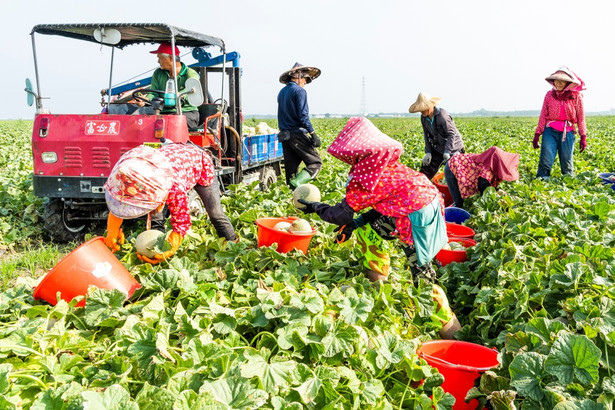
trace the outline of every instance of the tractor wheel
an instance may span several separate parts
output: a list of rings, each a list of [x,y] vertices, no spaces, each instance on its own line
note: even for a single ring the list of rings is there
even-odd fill
[[[264,191],[268,190],[270,186],[277,182],[277,175],[275,171],[272,167],[265,167],[261,178],[260,187],[260,191]]]
[[[71,210],[65,206],[65,202],[58,198],[50,198],[48,202],[45,204],[44,223],[44,227],[53,240],[59,242],[63,242],[78,241],[82,240],[87,226],[82,222],[75,222],[70,220]]]
[[[193,189],[191,189],[188,194],[188,205],[190,212],[191,217],[198,217],[206,214],[206,210],[204,205],[200,197],[197,192]]]

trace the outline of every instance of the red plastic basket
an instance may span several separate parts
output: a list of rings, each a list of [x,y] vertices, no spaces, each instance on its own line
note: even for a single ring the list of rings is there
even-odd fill
[[[298,217],[286,217],[278,218],[271,217],[256,219],[255,223],[258,227],[258,247],[267,246],[277,243],[277,252],[284,253],[296,249],[306,254],[312,238],[317,231],[313,227],[311,233],[299,234],[301,233],[289,233],[284,231],[280,231],[272,228],[279,222],[287,222],[292,223]]]
[[[106,246],[102,237],[95,237],[81,245],[66,256],[51,270],[47,274],[35,289],[33,295],[34,299],[42,299],[55,306],[57,302],[56,293],[60,292],[61,299],[68,302],[77,296],[85,296],[90,285],[103,289],[116,289],[126,294],[127,299],[131,297],[135,290],[141,287],[136,280]],[[75,306],[83,307],[86,302],[85,298]]]
[[[475,399],[466,404],[465,400],[466,394],[474,385],[474,381],[484,372],[499,365],[497,350],[480,345],[463,341],[441,340],[425,341],[418,350],[417,354],[433,367],[437,368],[445,379],[441,386],[444,391],[453,395],[456,400],[453,410],[466,409],[476,409],[479,402]]]
[[[437,253],[435,257],[438,262],[440,262],[441,266],[445,266],[453,262],[463,262],[467,261],[467,255],[466,250],[452,250],[442,249]],[[475,241],[471,239],[455,238],[449,238],[448,243],[455,242],[461,243],[465,248],[477,245]]]
[[[459,224],[448,222],[446,224],[447,236],[450,238],[464,238],[469,239],[474,238],[475,234],[474,230],[466,226]]]
[[[435,184],[438,189],[442,194],[444,198],[445,206],[449,206],[449,205],[453,204],[453,200],[452,195],[451,195],[447,185],[442,184],[441,182],[444,178],[444,174],[443,172],[439,172],[432,178],[432,182]]]

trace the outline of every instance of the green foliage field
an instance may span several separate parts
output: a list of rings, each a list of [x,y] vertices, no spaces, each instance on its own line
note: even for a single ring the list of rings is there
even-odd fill
[[[271,248],[256,248],[256,217],[298,214],[291,205],[292,192],[280,181],[265,193],[246,185],[231,186],[222,201],[241,239],[236,245],[217,238],[206,217],[197,220],[175,258],[157,267],[141,263],[134,255],[133,243],[142,226],[134,224],[118,257],[143,286],[127,304],[119,292],[93,290],[84,309],[61,301],[56,307],[32,299],[32,286],[66,252],[49,243],[41,229],[42,201],[31,194],[30,121],[16,122],[0,122],[0,163],[0,264],[3,274],[24,252],[52,253],[38,264],[23,264],[0,292],[0,408],[222,409],[227,408],[308,409],[337,409],[450,408],[454,399],[440,388],[442,377],[415,354],[422,341],[436,338],[439,327],[429,286],[414,287],[403,258],[392,245],[393,272],[390,281],[374,287],[363,277],[358,248],[352,240],[340,245],[333,244],[333,227],[314,217],[309,219],[318,230],[306,256],[297,252],[281,255]],[[489,188],[484,195],[467,201],[478,244],[468,252],[470,261],[438,268],[438,276],[463,327],[456,338],[497,348],[502,365],[486,373],[470,394],[495,409],[612,409],[615,396],[615,270],[613,246],[615,242],[615,191],[601,184],[597,172],[615,171],[612,153],[613,117],[588,118],[588,149],[575,155],[576,178],[562,178],[556,161],[551,181],[534,180],[539,153],[530,147],[536,118],[456,118],[468,152],[480,152],[492,145],[521,154],[519,182],[502,184],[503,196]],[[346,119],[318,119],[313,122],[323,141],[324,168],[316,181],[325,202],[334,203],[343,197],[348,167],[328,155],[325,148],[345,125]],[[422,131],[418,119],[377,119],[372,120],[382,131],[404,143],[403,162],[417,169],[423,154]]]

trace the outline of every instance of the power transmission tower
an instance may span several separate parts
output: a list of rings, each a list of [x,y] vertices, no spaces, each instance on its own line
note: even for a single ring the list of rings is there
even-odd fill
[[[365,77],[362,77],[362,91],[361,98],[360,115],[363,116],[367,116],[368,112],[367,113],[367,108],[366,95],[365,86],[366,80],[365,82]]]

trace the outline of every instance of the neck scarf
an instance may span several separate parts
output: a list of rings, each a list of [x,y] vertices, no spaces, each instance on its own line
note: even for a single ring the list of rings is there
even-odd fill
[[[519,165],[519,154],[507,152],[496,146],[494,146],[480,154],[478,154],[474,157],[474,161],[483,164],[493,171],[496,178],[501,181],[513,181],[519,179],[518,167]]]

